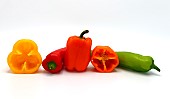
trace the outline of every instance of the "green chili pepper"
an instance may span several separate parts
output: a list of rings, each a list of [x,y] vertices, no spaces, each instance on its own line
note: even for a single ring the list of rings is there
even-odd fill
[[[136,53],[128,52],[116,52],[118,56],[119,60],[119,67],[121,67],[125,68],[139,72],[147,72],[152,69],[155,69],[160,72],[160,70],[154,63],[154,61],[152,57],[150,56],[144,56]]]

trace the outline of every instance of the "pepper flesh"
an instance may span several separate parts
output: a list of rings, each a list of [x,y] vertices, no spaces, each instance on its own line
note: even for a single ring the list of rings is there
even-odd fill
[[[114,68],[118,66],[119,62],[119,60],[117,54],[108,46],[97,46],[93,49],[92,53],[91,62],[93,66],[94,66],[97,71],[102,72],[111,72],[115,69]]]
[[[62,69],[63,67],[64,57],[66,49],[67,48],[63,48],[56,50],[48,54],[44,60],[43,59],[42,65],[45,70],[49,72],[54,74],[55,73],[59,73]]]
[[[7,62],[10,68],[13,73],[27,73],[25,74],[33,73],[37,72],[41,64],[42,60],[40,53],[38,51],[38,47],[35,42],[29,39],[23,39],[19,40],[14,44],[12,52],[10,52],[7,58]]]
[[[90,31],[86,30],[82,32],[80,36],[72,36],[68,38],[66,46],[67,48],[65,55],[65,63],[64,61],[65,66],[68,71],[76,71],[80,72],[85,71],[90,61],[90,55],[92,42],[91,38],[87,38],[83,37],[84,34],[89,32]]]

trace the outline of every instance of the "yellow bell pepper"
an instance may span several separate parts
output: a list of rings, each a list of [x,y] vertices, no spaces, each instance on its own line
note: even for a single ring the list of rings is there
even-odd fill
[[[38,48],[37,44],[33,41],[29,39],[23,39],[19,40],[14,44],[12,52],[10,52],[7,58],[7,61],[11,71],[14,73],[21,74],[29,74],[37,72],[42,62],[42,58],[39,52],[38,53]]]

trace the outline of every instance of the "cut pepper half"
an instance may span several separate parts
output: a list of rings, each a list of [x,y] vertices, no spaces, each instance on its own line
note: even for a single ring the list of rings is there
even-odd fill
[[[38,48],[35,42],[31,40],[27,39],[23,39],[19,40],[14,44],[13,49],[8,56],[7,61],[10,68],[13,73],[33,73],[37,71],[41,64],[42,60],[40,53],[38,52]]]
[[[119,62],[117,54],[108,46],[97,46],[93,49],[92,53],[91,62],[93,66],[94,66],[97,71],[102,72],[112,72],[115,68],[116,67],[118,66]]]

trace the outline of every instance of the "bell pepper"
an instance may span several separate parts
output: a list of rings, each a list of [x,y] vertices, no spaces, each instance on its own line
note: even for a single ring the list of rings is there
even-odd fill
[[[86,38],[82,36],[90,31],[86,30],[84,31],[79,35],[81,36],[72,36],[68,38],[66,46],[67,49],[65,55],[65,68],[69,71],[75,71],[80,72],[85,71],[89,63],[91,58],[90,56],[92,41],[92,39],[88,37]]]
[[[29,39],[23,39],[19,40],[14,44],[12,52],[10,52],[7,58],[7,61],[11,71],[14,73],[20,73],[18,74],[24,73],[28,74],[37,72],[42,62],[42,59],[40,53],[38,52],[38,48],[37,44],[33,41]]]
[[[91,62],[92,64],[98,72],[112,72],[115,68],[116,67],[118,66],[119,62],[118,55],[108,46],[97,46],[93,49],[92,53]]]
[[[57,73],[59,73],[63,68],[64,55],[65,55],[66,48],[63,48],[56,50],[48,54],[44,60],[43,59],[42,65],[44,69],[50,73],[54,73],[52,74]]]

